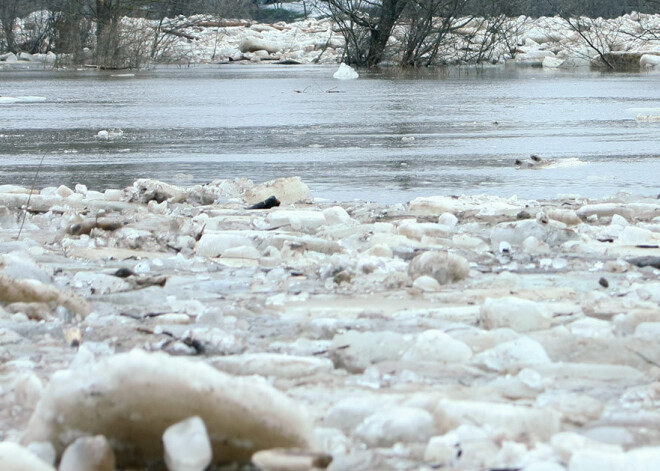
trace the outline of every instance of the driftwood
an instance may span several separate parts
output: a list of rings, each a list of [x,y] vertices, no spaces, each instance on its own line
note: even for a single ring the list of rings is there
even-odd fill
[[[267,26],[269,26],[280,31],[287,31],[291,29],[290,27],[286,26],[281,26],[273,24],[267,24]]]
[[[122,227],[125,223],[121,218],[99,217],[97,218],[88,218],[80,222],[74,223],[67,227],[66,232],[73,235],[80,235],[85,234],[89,235],[94,228],[98,228],[107,231],[113,231]]]
[[[253,23],[247,20],[229,19],[223,19],[214,21],[210,20],[197,22],[194,26],[205,27],[250,27]],[[273,24],[263,24],[264,26],[268,26],[272,28],[276,29],[280,31],[287,31],[291,29],[289,26],[284,26]]]
[[[312,62],[317,64],[320,60],[322,56],[328,48],[329,45],[332,38],[333,32],[331,31],[329,36],[328,39],[325,44],[322,48],[320,53],[319,54]]]
[[[324,453],[313,452],[308,450],[278,448],[259,451],[252,456],[252,462],[257,465],[260,469],[271,469],[308,470],[327,469],[333,459],[332,456]]]
[[[199,38],[183,32],[171,29],[162,29],[163,33],[187,39],[190,41],[197,41],[200,39]]]
[[[251,25],[251,23],[245,20],[225,19],[227,20],[209,21],[202,21],[196,24],[197,26],[204,27],[242,27],[240,26],[246,27]]]
[[[0,301],[7,303],[23,302],[28,303],[54,303],[65,307],[71,311],[85,317],[92,311],[92,307],[89,302],[80,296],[62,291],[50,285],[31,279],[14,279],[4,275],[0,275]]]
[[[281,65],[300,65],[303,63],[302,62],[291,59],[287,59],[276,62],[276,64]],[[295,91],[299,93],[301,92],[297,91]]]

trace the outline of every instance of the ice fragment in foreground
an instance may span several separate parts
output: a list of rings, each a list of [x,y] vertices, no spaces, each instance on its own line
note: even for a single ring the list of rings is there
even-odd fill
[[[171,471],[203,471],[210,463],[212,459],[212,453],[211,444],[204,423],[200,417],[195,416],[182,421],[168,427],[163,436],[163,440],[165,451],[165,461],[167,468]]]

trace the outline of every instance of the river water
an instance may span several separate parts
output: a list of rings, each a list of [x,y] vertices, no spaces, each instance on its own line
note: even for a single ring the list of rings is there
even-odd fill
[[[128,187],[136,178],[150,177],[185,186],[221,178],[247,177],[258,183],[282,176],[300,175],[316,196],[336,200],[366,199],[382,202],[405,202],[417,196],[488,193],[507,197],[542,198],[565,194],[599,197],[622,191],[653,196],[660,191],[660,121],[636,121],[636,114],[660,114],[660,73],[624,74],[508,68],[398,73],[392,71],[364,72],[358,80],[342,81],[331,78],[336,67],[314,66],[220,65],[191,68],[166,67],[132,74],[92,71],[0,70],[0,95],[5,97],[36,96],[20,101],[0,100],[0,184],[30,185],[43,156],[36,187],[82,183],[93,189]],[[515,159],[528,159],[534,153],[555,163],[541,170],[520,170],[514,164]],[[121,127],[124,138],[113,141],[98,141],[98,130]]]

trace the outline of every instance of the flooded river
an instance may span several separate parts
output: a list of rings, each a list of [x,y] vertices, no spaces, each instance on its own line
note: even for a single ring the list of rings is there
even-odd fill
[[[186,69],[164,68],[131,74],[93,71],[0,70],[0,96],[33,98],[0,101],[0,183],[30,185],[43,156],[36,187],[82,183],[93,189],[128,186],[139,177],[150,177],[185,186],[221,178],[246,177],[260,182],[283,176],[300,175],[316,196],[338,200],[363,199],[385,202],[403,202],[422,195],[483,193],[530,198],[550,197],[565,193],[596,197],[613,194],[620,190],[647,195],[660,192],[660,121],[636,121],[637,114],[660,115],[660,76],[656,74],[612,74],[521,69],[458,70],[398,74],[391,72],[363,72],[359,80],[341,81],[332,78],[335,67],[317,66],[217,65]],[[528,159],[532,153],[555,162],[542,170],[520,170],[514,166],[515,159]],[[99,130],[121,128],[123,138],[105,142],[96,138]]]

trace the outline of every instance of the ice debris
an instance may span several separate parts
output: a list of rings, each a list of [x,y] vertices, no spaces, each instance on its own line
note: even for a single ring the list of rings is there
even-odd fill
[[[299,406],[259,378],[233,377],[218,371],[203,363],[169,356],[163,353],[146,353],[138,349],[83,365],[78,368],[59,372],[52,377],[23,437],[23,442],[50,441],[61,452],[77,434],[104,435],[121,453],[117,454],[117,466],[140,465],[161,460],[163,456],[162,436],[170,425],[193,416],[204,417],[211,441],[214,459],[220,462],[229,461],[247,462],[255,451],[279,446],[307,448],[311,437],[310,424]],[[125,420],[130,420],[131,427],[125,427]]]
[[[1,460],[10,455],[20,469],[52,469],[53,465],[104,470],[119,467],[197,469],[222,462],[268,469],[425,469],[436,465],[458,470],[503,469],[591,471],[607,464],[617,469],[644,469],[657,461],[660,350],[655,339],[660,331],[658,261],[660,206],[657,199],[619,195],[597,201],[568,195],[554,200],[535,201],[477,196],[432,196],[397,205],[313,200],[307,185],[294,176],[257,184],[247,179],[219,180],[187,187],[145,178],[126,188],[97,192],[77,183],[72,189],[62,185],[33,191],[13,184],[0,187],[0,365]],[[248,207],[275,194],[281,206],[251,211]],[[19,241],[17,220],[25,214],[26,222]],[[23,213],[29,195],[31,211]]]

